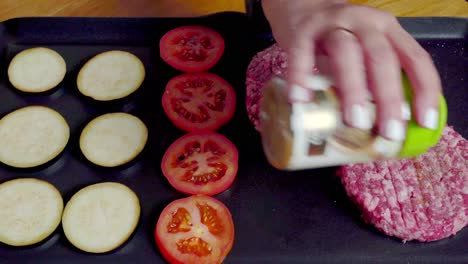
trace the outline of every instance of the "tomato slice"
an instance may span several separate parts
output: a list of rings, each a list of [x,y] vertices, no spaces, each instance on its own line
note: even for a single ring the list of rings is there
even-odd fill
[[[180,192],[187,194],[195,194],[214,195],[222,192],[231,186],[237,174],[238,168],[238,151],[234,144],[228,139],[222,135],[215,132],[202,132],[200,133],[189,133],[179,138],[171,144],[164,154],[161,165],[163,173],[171,185]]]
[[[220,59],[224,53],[225,45],[224,40],[220,34],[214,30],[207,27],[195,25],[188,25],[175,28],[166,33],[160,40],[160,55],[163,60],[174,68],[184,72],[200,72],[208,70],[214,66]]]
[[[167,84],[162,99],[163,108],[166,114],[173,124],[179,128],[187,132],[198,131],[211,131],[216,130],[227,123],[234,115],[236,104],[236,95],[232,86],[226,81],[217,75],[208,72],[202,73],[186,73],[172,78]]]
[[[222,263],[232,248],[234,240],[234,225],[230,211],[223,203],[216,199],[208,196],[200,195],[196,195],[176,200],[167,205],[161,214],[157,222],[155,230],[155,237],[156,243],[163,257],[170,263],[199,264],[210,263]]]

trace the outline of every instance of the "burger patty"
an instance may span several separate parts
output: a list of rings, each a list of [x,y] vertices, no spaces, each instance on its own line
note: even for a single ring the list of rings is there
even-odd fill
[[[246,104],[248,116],[250,120],[253,124],[256,130],[260,131],[259,114],[259,102],[261,98],[261,90],[264,84],[273,76],[278,76],[283,74],[287,67],[287,59],[285,53],[276,43],[268,48],[256,54],[251,61],[248,67],[246,75]]]
[[[451,127],[446,127],[439,143],[424,154],[412,159],[390,160],[361,163],[343,166],[341,170],[341,181],[348,195],[360,210],[365,221],[388,235],[397,237],[405,241],[434,241],[446,238],[457,233],[468,224],[468,146],[467,141]]]

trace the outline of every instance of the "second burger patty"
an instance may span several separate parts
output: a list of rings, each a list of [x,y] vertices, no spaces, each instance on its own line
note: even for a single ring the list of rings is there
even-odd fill
[[[355,164],[343,166],[341,172],[341,180],[348,195],[361,211],[363,219],[388,235],[397,237],[405,241],[415,240],[420,241],[434,241],[446,238],[457,233],[468,224],[468,141],[450,127],[446,127],[439,143],[424,154],[412,159],[390,160]]]

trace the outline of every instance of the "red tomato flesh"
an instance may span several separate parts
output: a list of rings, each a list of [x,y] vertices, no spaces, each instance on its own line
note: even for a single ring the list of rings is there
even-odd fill
[[[201,72],[211,69],[220,59],[224,53],[225,45],[224,40],[221,35],[214,30],[203,26],[183,26],[171,30],[164,35],[160,40],[160,55],[163,60],[174,68],[184,72]]]
[[[236,104],[236,95],[232,86],[226,81],[217,75],[212,73],[204,72],[206,73],[188,73],[177,76],[171,79],[167,84],[162,99],[163,108],[167,116],[175,126],[187,132],[198,131],[211,131],[216,130],[227,123],[234,115]]]
[[[211,197],[200,195],[196,195],[176,200],[167,205],[159,217],[155,230],[155,237],[156,243],[162,255],[169,263],[202,264],[222,263],[232,248],[234,240],[234,224],[229,210],[223,203],[216,199]]]
[[[187,194],[195,194],[214,195],[222,192],[231,186],[237,174],[238,168],[238,151],[235,145],[227,138],[215,132],[205,132],[201,133],[189,133],[179,138],[170,145],[163,157],[161,167],[164,175],[172,186],[180,192]]]

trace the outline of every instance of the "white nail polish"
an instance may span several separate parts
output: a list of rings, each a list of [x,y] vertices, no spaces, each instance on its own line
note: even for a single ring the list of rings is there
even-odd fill
[[[405,102],[404,102],[401,107],[401,111],[402,117],[403,120],[407,120],[407,121],[411,119],[411,109],[409,103]]]
[[[313,90],[325,90],[329,89],[332,85],[333,82],[332,82],[331,78],[328,78],[324,76],[314,75],[312,76],[308,76],[306,79],[306,81],[307,87]]]
[[[297,85],[293,85],[291,88],[290,99],[293,101],[305,102],[309,100],[310,96],[309,92],[307,89]]]
[[[402,122],[398,120],[392,119],[388,121],[385,128],[385,136],[390,139],[393,140],[398,141],[402,141],[405,137],[405,130]]]
[[[400,143],[386,139],[380,136],[377,136],[375,141],[374,142],[373,147],[376,152],[381,155],[385,157],[391,157],[396,155],[400,149]]]
[[[426,113],[424,117],[423,123],[424,127],[435,130],[438,126],[438,122],[439,114],[437,110],[433,108],[430,108]]]
[[[371,128],[372,128],[372,124],[371,119],[369,113],[369,111],[361,105],[357,104],[356,104],[351,107],[351,116],[350,114],[351,123],[353,127],[367,130]]]

